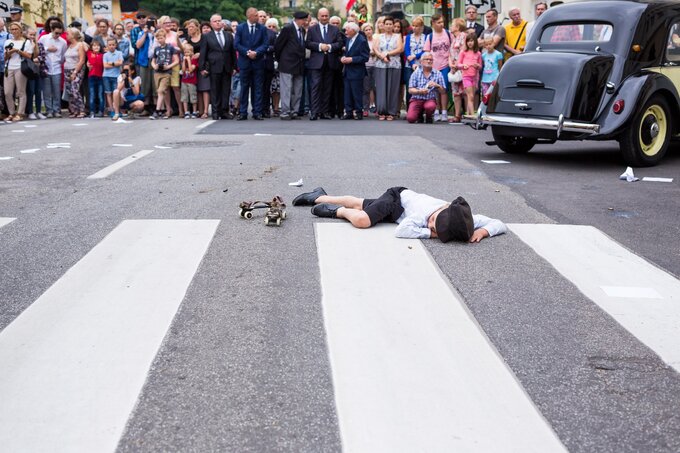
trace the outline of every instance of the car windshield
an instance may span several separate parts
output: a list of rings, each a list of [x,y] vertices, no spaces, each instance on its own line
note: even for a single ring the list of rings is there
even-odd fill
[[[611,24],[603,23],[561,23],[550,25],[544,28],[540,38],[540,42],[545,43],[570,42],[607,42],[611,39],[613,28]]]

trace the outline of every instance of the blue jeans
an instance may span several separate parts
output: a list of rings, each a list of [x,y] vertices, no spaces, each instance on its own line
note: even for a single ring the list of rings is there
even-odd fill
[[[89,106],[90,114],[103,113],[105,105],[104,98],[104,93],[103,82],[102,77],[92,76],[88,77],[89,95]]]
[[[61,86],[61,82],[62,74],[57,74],[53,75],[49,75],[43,80],[44,98],[46,110],[47,113],[57,113],[61,111],[61,99],[62,95]]]
[[[43,77],[39,77],[36,79],[27,81],[27,85],[26,89],[27,95],[27,101],[26,114],[39,113],[42,109]],[[35,111],[34,108],[34,100],[35,102]]]

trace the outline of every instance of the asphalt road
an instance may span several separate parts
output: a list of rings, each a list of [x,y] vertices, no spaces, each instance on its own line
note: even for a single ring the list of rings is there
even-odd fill
[[[120,125],[104,120],[45,121],[0,126],[0,217],[17,219],[0,227],[0,330],[0,368],[11,325],[126,219],[215,219],[220,223],[149,366],[135,402],[115,437],[118,451],[341,451],[343,443],[326,334],[315,227],[317,221],[306,208],[288,208],[288,217],[280,229],[237,217],[238,202],[281,195],[287,202],[300,192],[321,185],[330,193],[375,196],[389,186],[401,185],[445,199],[463,194],[475,211],[514,224],[590,225],[664,272],[680,276],[679,208],[680,152],[673,150],[659,167],[635,170],[637,175],[674,178],[672,183],[624,182],[617,178],[625,169],[613,143],[581,142],[539,146],[525,156],[508,155],[484,144],[491,134],[453,125],[409,125],[402,121],[272,121],[134,121]],[[563,445],[571,452],[680,451],[680,374],[650,347],[589,297],[512,231],[474,246],[423,240],[429,255]],[[103,179],[87,177],[141,150],[153,151]],[[0,421],[13,420],[12,429],[0,427],[0,440],[19,437],[22,420],[0,411]],[[30,427],[31,434],[58,417],[51,412]],[[35,338],[48,337],[55,325],[35,332]],[[48,143],[70,142],[70,147],[46,149]],[[106,320],[95,317],[83,321],[106,325]],[[480,161],[499,159],[510,164],[485,164]],[[95,420],[106,409],[92,407]],[[288,186],[302,177],[304,188]],[[680,332],[667,340],[680,345]],[[375,269],[376,278],[383,278],[384,269]],[[0,371],[1,383],[12,374]],[[97,366],[107,367],[107,356]]]

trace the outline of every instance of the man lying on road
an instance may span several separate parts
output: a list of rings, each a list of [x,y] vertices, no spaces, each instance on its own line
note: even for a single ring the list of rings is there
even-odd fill
[[[318,217],[339,218],[345,219],[358,228],[369,228],[381,222],[392,222],[398,224],[394,235],[400,238],[438,238],[443,242],[451,241],[478,242],[485,238],[505,233],[508,229],[502,221],[481,215],[473,215],[467,202],[460,196],[451,203],[401,187],[392,187],[377,199],[364,199],[351,196],[329,196],[323,188],[319,187],[310,192],[301,194],[293,200],[293,206],[313,206],[311,212]]]

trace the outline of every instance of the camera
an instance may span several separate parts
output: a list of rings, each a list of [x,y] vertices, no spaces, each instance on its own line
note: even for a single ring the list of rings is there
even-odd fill
[[[7,44],[5,48],[6,50],[10,50],[13,49],[14,45],[14,44],[15,43],[11,42]]]
[[[149,28],[154,27],[156,26],[156,22],[155,19],[151,19],[147,20],[146,24]]]
[[[161,72],[165,70],[165,65],[163,64],[158,64],[157,67],[158,68],[157,71]]]

